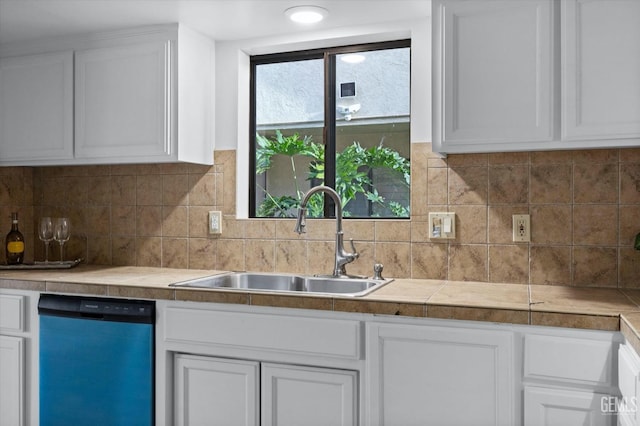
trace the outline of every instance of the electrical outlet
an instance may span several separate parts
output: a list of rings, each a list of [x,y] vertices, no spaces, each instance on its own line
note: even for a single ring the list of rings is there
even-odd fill
[[[208,225],[209,234],[222,234],[222,216],[221,211],[209,211],[208,219],[209,227]]]
[[[513,240],[515,242],[530,242],[530,216],[527,214],[523,214],[519,215],[512,215]]]

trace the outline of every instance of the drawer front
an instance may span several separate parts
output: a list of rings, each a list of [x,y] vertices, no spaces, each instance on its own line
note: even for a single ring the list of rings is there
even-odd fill
[[[609,341],[605,341],[555,336],[529,335],[525,337],[525,353],[524,370],[525,378],[530,378],[561,381],[591,385],[600,385],[611,386],[613,381],[613,344]]]
[[[356,360],[361,358],[361,325],[359,321],[263,314],[241,313],[172,307],[167,309],[165,320],[165,340],[170,342],[206,344],[243,349],[272,351],[303,355],[315,355]]]
[[[2,294],[0,297],[0,332],[21,332],[25,331],[24,316],[25,296],[13,295],[8,295]]]

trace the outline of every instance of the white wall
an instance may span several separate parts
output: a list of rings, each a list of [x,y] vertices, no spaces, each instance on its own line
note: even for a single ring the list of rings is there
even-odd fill
[[[411,78],[411,143],[431,142],[431,20],[429,16],[418,20],[388,23],[367,26],[336,29],[328,31],[306,32],[285,36],[216,43],[216,107],[215,146],[217,150],[237,149],[237,190],[236,211],[239,218],[248,218],[248,166],[249,144],[249,59],[251,55],[311,49],[316,48],[385,41],[407,38],[412,39]]]

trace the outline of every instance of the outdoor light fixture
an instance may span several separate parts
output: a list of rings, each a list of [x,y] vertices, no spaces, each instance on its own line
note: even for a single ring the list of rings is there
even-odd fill
[[[358,54],[347,54],[340,56],[340,58],[343,62],[351,64],[355,64],[363,62],[366,59],[364,55]]]
[[[328,10],[317,6],[297,6],[286,9],[284,12],[287,17],[291,20],[298,23],[307,24],[311,24],[319,22],[325,18],[328,14]]]

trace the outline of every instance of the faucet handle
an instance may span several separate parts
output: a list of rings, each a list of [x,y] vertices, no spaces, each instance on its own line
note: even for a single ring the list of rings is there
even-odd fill
[[[348,241],[350,241],[351,249],[352,249],[352,253],[351,253],[355,261],[359,256],[359,254],[356,249],[353,239],[352,238]]]
[[[374,266],[374,274],[373,279],[378,280],[384,280],[383,276],[382,275],[383,268],[383,264],[379,263],[375,263]]]

